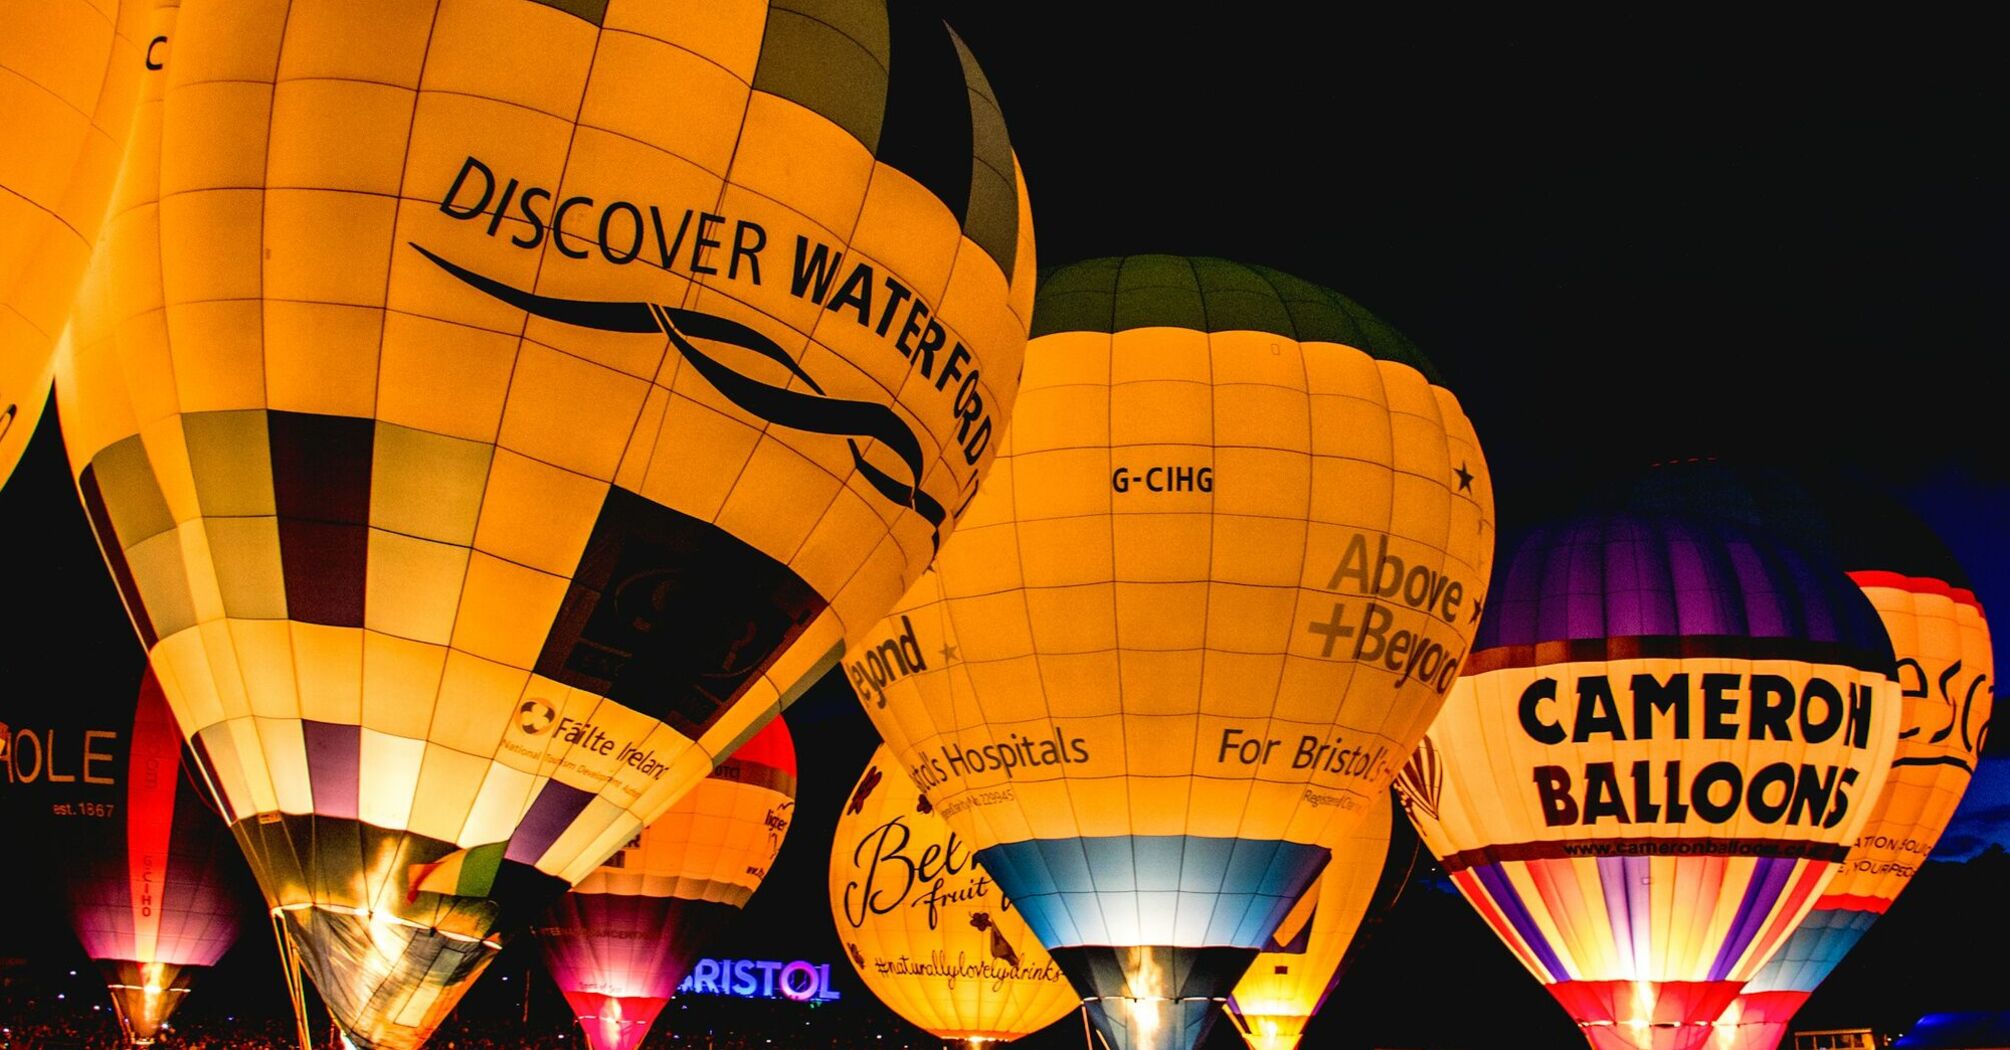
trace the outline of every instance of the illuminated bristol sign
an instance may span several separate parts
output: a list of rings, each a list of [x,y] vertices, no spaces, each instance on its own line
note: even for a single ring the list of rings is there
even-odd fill
[[[829,964],[817,964],[804,961],[740,960],[704,958],[699,959],[675,990],[677,995],[698,994],[725,995],[746,998],[784,998],[801,1002],[833,1001],[842,997],[831,985]]]

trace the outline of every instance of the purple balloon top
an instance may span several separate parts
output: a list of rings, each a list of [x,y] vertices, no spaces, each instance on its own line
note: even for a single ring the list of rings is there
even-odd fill
[[[1894,658],[1890,641],[1872,605],[1840,567],[1785,543],[1723,522],[1632,513],[1605,513],[1579,518],[1533,530],[1501,564],[1473,645],[1472,671],[1493,667],[1628,656],[1713,656],[1804,660],[1893,672]]]

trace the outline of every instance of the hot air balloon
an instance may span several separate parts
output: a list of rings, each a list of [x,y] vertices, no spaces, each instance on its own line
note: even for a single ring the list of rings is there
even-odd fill
[[[833,836],[829,872],[830,904],[839,939],[860,979],[881,1002],[914,1025],[940,1038],[967,1042],[1010,1041],[1037,1032],[1074,1011],[1080,999],[1012,903],[882,743],[844,803]]]
[[[1331,843],[1334,856],[1317,880],[1306,890],[1235,987],[1226,1007],[1237,1032],[1252,1050],[1292,1050],[1300,1044],[1306,1026],[1337,984],[1344,959],[1355,946],[1357,933],[1387,875],[1386,865],[1399,862],[1391,853],[1392,806],[1387,793],[1369,802],[1367,818],[1349,828],[1346,836]],[[1407,875],[1415,839],[1400,864],[1398,879]]]
[[[1027,197],[994,97],[971,55],[942,23],[904,6],[475,0],[368,3],[183,3],[164,97],[140,125],[57,381],[65,442],[100,543],[181,727],[217,783],[273,913],[342,1031],[362,1048],[419,1046],[502,943],[666,810],[887,610],[953,531],[1007,421],[1030,313],[1034,265]]]
[[[142,76],[159,68],[167,46],[165,33],[150,23],[151,0],[8,0],[0,5],[0,484],[10,476],[38,423],[49,392],[54,352],[112,191]]]
[[[204,798],[207,790],[183,763],[183,741],[156,680],[148,673],[141,686],[124,765],[113,774],[123,785],[122,796],[103,819],[77,820],[58,840],[71,921],[86,951],[102,972],[124,1033],[134,1045],[149,1045],[202,971],[214,965],[234,941],[252,889],[225,823]]]
[[[1926,524],[1868,482],[1828,472],[1783,469],[1766,463],[1703,462],[1663,464],[1633,485],[1627,497],[1639,507],[1697,507],[1751,527],[1772,527],[1838,561],[1873,604],[1893,645],[1900,688],[1902,729],[1888,779],[1838,873],[1788,940],[1748,983],[1719,1020],[1713,1050],[1770,1050],[1780,1044],[1794,1015],[1900,893],[1924,863],[1966,791],[1989,724],[1993,702],[1993,657],[1988,626],[1964,571]]]
[[[712,774],[562,898],[534,930],[547,967],[575,1012],[591,1050],[634,1050],[705,946],[738,915],[767,873],[794,817],[797,757],[786,725],[778,717],[720,764]]]
[[[1769,537],[1706,518],[1601,511],[1535,529],[1518,545],[1486,610],[1465,671],[1397,784],[1407,812],[1464,896],[1581,1028],[1593,1047],[1690,1050],[1708,1041],[1716,1018],[1812,907],[1870,816],[1896,747],[1900,715],[1890,642],[1869,603],[1838,567]]]
[[[1330,838],[1384,791],[1458,675],[1486,586],[1493,544],[1492,495],[1481,450],[1459,404],[1408,340],[1343,296],[1274,270],[1208,258],[1137,256],[1064,266],[1042,280],[1015,419],[992,474],[934,568],[847,656],[847,675],[891,751],[1003,889],[1083,997],[1113,1050],[1194,1046],[1270,934],[1326,863]]]

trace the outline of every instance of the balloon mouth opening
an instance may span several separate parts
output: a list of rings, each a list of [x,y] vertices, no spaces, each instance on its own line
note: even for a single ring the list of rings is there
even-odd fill
[[[1139,996],[1085,996],[1082,1001],[1086,1005],[1101,1005],[1127,1020],[1131,1027],[1142,1033],[1148,1034],[1156,1030],[1166,1019],[1166,1012],[1191,1004],[1227,1004],[1227,998],[1220,996],[1192,996],[1176,997],[1143,995]]]

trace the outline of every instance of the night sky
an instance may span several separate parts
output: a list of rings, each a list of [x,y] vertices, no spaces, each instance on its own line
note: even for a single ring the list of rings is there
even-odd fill
[[[951,2],[944,11],[991,77],[1029,184],[1041,266],[1142,251],[1217,256],[1274,267],[1343,292],[1403,331],[1438,365],[1484,445],[1504,536],[1567,511],[1582,494],[1657,461],[1710,456],[1846,469],[1921,514],[1963,562],[1986,609],[2010,609],[2010,471],[2002,457],[2006,248],[2010,243],[2000,36],[1975,23],[1883,12],[1874,22],[1832,11],[1804,20],[1746,21],[1743,12],[1656,18],[1637,9],[1563,17],[1358,14],[1316,22],[1278,16],[1284,5],[1223,5],[1197,15],[1172,5],[1123,5],[1152,16],[1101,22],[1114,5]],[[85,526],[54,432],[52,410],[29,458],[0,497],[0,524],[14,553],[12,628],[0,643],[15,674],[0,720],[39,704],[129,702],[142,660]],[[841,960],[823,891],[830,825],[876,739],[841,678],[831,676],[790,712],[804,762],[799,823],[726,955]],[[1959,860],[2010,836],[2010,742],[2000,732],[1940,856]],[[1473,976],[1534,984],[1496,942]],[[15,924],[0,952],[21,954],[34,926]],[[251,927],[238,953],[272,953],[268,937]]]

